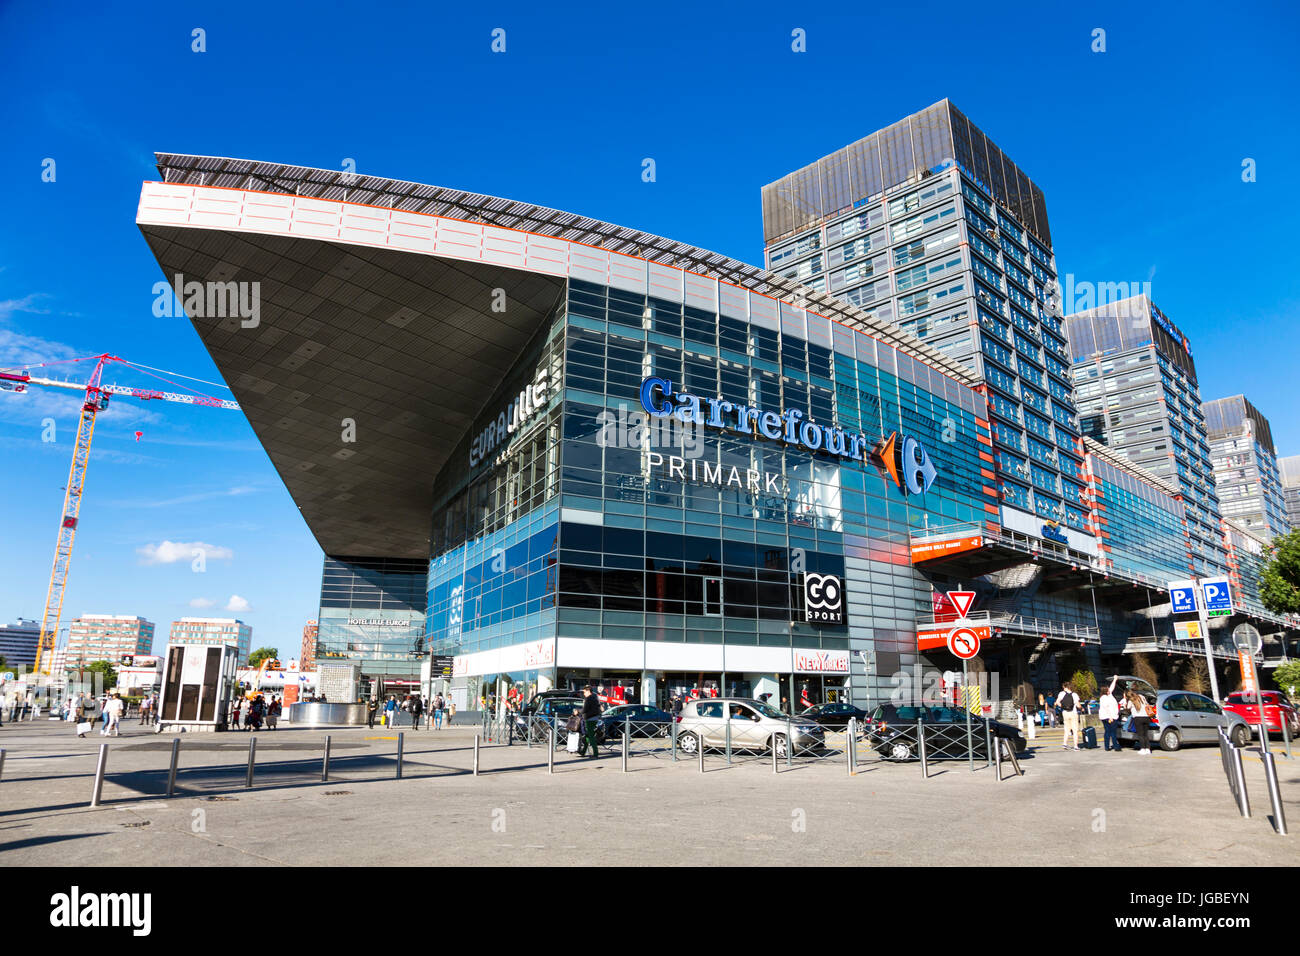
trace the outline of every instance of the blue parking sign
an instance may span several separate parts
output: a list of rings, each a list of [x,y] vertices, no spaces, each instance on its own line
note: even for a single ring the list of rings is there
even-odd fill
[[[1232,611],[1231,593],[1227,577],[1203,581],[1202,588],[1206,610],[1211,612],[1218,611]]]
[[[1196,589],[1195,584],[1191,581],[1170,582],[1169,590],[1173,613],[1193,613],[1197,612]]]

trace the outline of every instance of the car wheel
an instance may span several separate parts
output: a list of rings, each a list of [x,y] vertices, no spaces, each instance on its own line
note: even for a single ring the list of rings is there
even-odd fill
[[[1244,725],[1239,724],[1234,727],[1230,733],[1230,740],[1233,746],[1241,748],[1245,747],[1249,744],[1251,737],[1249,729]]]
[[[788,750],[786,735],[774,734],[769,741],[769,748],[774,749],[777,757],[785,758]]]
[[[890,744],[889,751],[889,755],[890,759],[899,760],[907,760],[912,758],[913,754],[911,745],[901,741]]]
[[[1161,749],[1170,752],[1177,751],[1181,744],[1181,737],[1177,729],[1171,727],[1164,730],[1161,734],[1159,741]]]
[[[678,735],[678,748],[684,753],[690,755],[696,754],[700,745],[700,741],[697,735],[690,733],[682,733]]]

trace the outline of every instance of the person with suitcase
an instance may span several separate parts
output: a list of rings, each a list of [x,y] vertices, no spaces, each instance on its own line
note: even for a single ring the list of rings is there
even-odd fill
[[[1068,680],[1055,700],[1055,704],[1060,707],[1063,717],[1064,728],[1063,749],[1079,751],[1079,721],[1080,699]]]

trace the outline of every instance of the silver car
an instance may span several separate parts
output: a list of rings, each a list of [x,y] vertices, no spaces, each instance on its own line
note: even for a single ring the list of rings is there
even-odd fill
[[[696,754],[701,744],[706,747],[721,748],[725,746],[729,727],[731,746],[734,750],[775,750],[779,757],[787,754],[787,736],[792,737],[795,751],[821,748],[824,744],[824,729],[814,723],[792,717],[764,702],[747,698],[711,698],[689,701],[685,704],[676,726],[678,748],[685,754]]]
[[[1231,711],[1225,711],[1223,707],[1207,696],[1187,691],[1163,690],[1155,693],[1156,714],[1148,734],[1164,751],[1177,751],[1184,743],[1218,743],[1218,731],[1221,726],[1226,730],[1232,744],[1239,747],[1245,746],[1251,741],[1251,731],[1245,720]],[[1127,730],[1128,719],[1125,714],[1118,737],[1125,741],[1135,741],[1137,735]]]

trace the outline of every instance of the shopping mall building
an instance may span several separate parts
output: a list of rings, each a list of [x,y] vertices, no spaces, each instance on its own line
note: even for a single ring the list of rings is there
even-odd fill
[[[1187,575],[1179,505],[1171,487],[1094,444],[1077,441],[1083,522],[1004,516],[985,384],[962,363],[887,321],[786,277],[673,240],[547,208],[438,187],[253,161],[159,154],[160,181],[143,184],[137,222],[172,286],[257,283],[257,318],[212,308],[212,293],[186,301],[186,309],[326,555],[319,610],[318,659],[358,660],[369,687],[417,680],[430,654],[452,657],[450,689],[464,707],[507,692],[603,683],[614,696],[663,703],[676,692],[876,701],[922,669],[961,669],[942,642],[954,613],[943,592],[962,586],[978,592],[973,617],[985,643],[976,666],[997,676],[985,691],[998,704],[1057,685],[1062,673],[1124,654],[1133,640],[1172,636],[1166,582]],[[918,203],[890,203],[918,185],[916,176],[867,199],[884,220],[914,213]],[[964,240],[936,252],[970,257]]]

